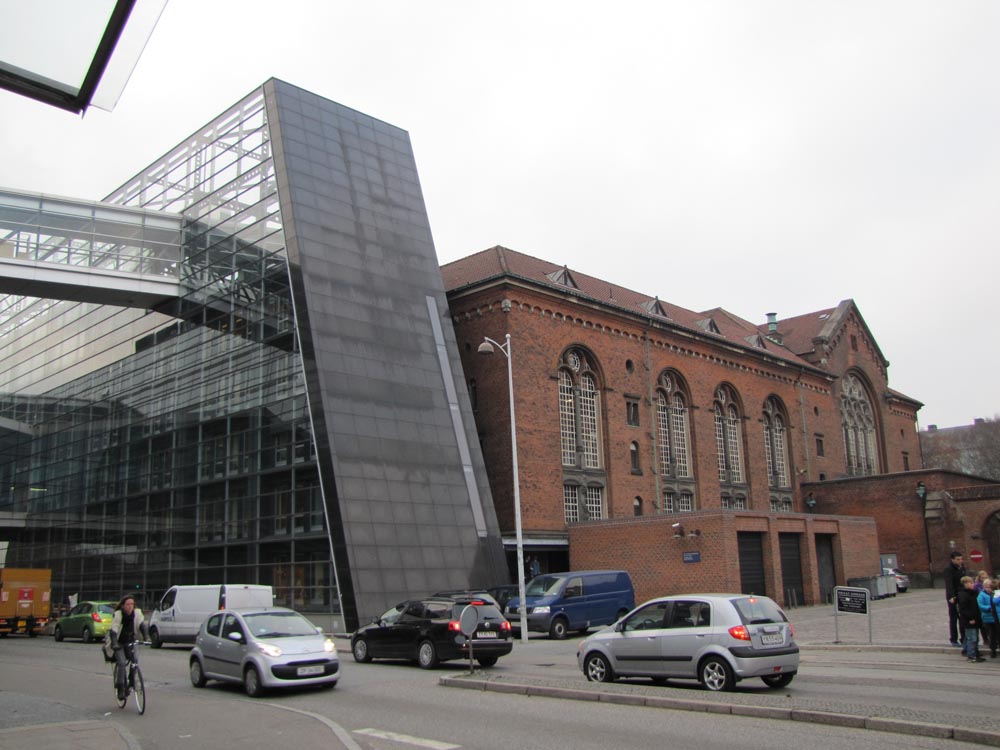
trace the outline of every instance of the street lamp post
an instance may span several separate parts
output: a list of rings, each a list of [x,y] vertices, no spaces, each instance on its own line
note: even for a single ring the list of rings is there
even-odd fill
[[[528,643],[523,544],[516,435],[511,343],[510,333],[505,335],[506,343],[502,345],[488,337],[484,337],[484,341],[478,348],[478,354],[491,355],[496,347],[506,356],[507,364],[512,454],[512,470],[516,544],[519,605],[520,638],[523,643]]]

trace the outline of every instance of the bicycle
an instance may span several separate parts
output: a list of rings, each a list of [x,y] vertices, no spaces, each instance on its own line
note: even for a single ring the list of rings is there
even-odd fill
[[[134,641],[127,662],[128,675],[125,696],[120,698],[117,690],[119,665],[117,659],[113,662],[113,687],[117,704],[123,710],[127,703],[129,695],[134,695],[137,712],[141,715],[145,713],[146,707],[146,698],[142,673],[139,666],[137,653],[139,645],[150,645],[151,641]]]

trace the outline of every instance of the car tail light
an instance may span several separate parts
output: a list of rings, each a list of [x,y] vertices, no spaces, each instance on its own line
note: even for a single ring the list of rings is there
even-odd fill
[[[448,630],[454,632],[461,632],[461,626],[459,620],[453,620],[448,623]]]
[[[752,640],[744,625],[739,625],[729,628],[728,633],[735,639],[748,641]]]
[[[470,602],[470,605],[475,606],[482,606],[486,603],[478,600],[474,600]]]
[[[101,622],[101,617],[99,613],[97,612],[91,612],[91,617],[94,622]]]
[[[505,620],[504,620],[500,623],[500,627],[501,631],[510,631],[511,629],[511,625],[509,621]]]
[[[789,632],[789,636],[793,639],[795,634],[794,630],[794,627],[791,622],[788,623]]]

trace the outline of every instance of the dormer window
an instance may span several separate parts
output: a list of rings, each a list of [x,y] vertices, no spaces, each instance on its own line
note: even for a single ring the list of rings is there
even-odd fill
[[[564,265],[563,267],[545,275],[549,280],[561,286],[577,289],[579,288],[568,267]]]
[[[712,334],[721,335],[721,332],[713,318],[707,318],[697,321],[696,323],[701,329]]]
[[[654,299],[641,303],[641,307],[649,314],[658,317],[666,319],[670,319],[670,317],[662,302],[656,296]]]

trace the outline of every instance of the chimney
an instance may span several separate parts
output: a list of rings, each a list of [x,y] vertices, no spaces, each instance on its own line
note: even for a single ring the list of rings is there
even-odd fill
[[[770,313],[766,313],[768,331],[773,332],[777,331],[777,313],[773,312],[768,312]]]

